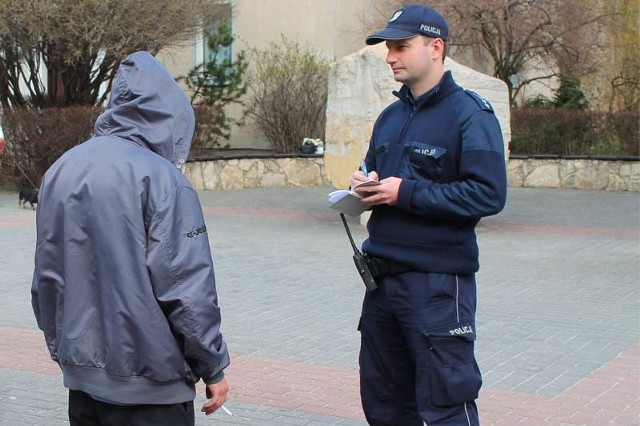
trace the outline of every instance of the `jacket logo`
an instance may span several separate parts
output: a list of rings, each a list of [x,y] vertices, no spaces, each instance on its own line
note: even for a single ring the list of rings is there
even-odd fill
[[[462,326],[464,327],[460,327],[453,329],[449,330],[450,335],[456,335],[473,334],[474,332],[472,327],[470,326]]]
[[[427,146],[421,145],[423,146],[416,146],[412,147],[412,152],[418,155],[427,157],[431,157],[435,159],[439,159],[446,153],[445,149],[439,147]]]
[[[422,155],[429,156],[436,156],[437,150],[436,148],[414,148],[414,152]]]
[[[205,233],[206,233],[207,229],[206,230],[206,225],[203,225],[202,227],[195,229],[195,230],[188,233],[187,232],[187,237],[190,238],[192,238],[200,234]]]

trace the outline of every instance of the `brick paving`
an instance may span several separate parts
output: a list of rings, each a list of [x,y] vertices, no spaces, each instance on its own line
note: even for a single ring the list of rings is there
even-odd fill
[[[481,270],[478,276],[478,332],[477,353],[485,383],[478,402],[483,425],[640,425],[640,195],[635,193],[530,189],[511,189],[507,207],[501,215],[483,220],[478,230],[481,253]],[[359,339],[356,327],[363,290],[351,263],[350,248],[337,214],[325,206],[329,187],[200,192],[215,260],[225,337],[232,352],[232,365],[227,371],[232,396],[226,405],[234,414],[233,418],[220,411],[208,417],[198,412],[196,425],[365,425],[358,394],[357,358]],[[34,242],[34,211],[17,207],[17,194],[0,193],[0,344],[0,425],[67,425],[66,397],[58,367],[50,360],[30,308],[30,291]],[[352,231],[359,242],[367,232],[352,219]],[[195,402],[200,406],[204,398],[200,393]]]

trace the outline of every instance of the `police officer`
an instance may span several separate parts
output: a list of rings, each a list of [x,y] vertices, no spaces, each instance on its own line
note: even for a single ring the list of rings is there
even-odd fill
[[[499,124],[490,105],[481,97],[458,86],[443,65],[448,35],[448,24],[438,12],[423,6],[408,6],[393,13],[386,27],[366,38],[367,45],[385,42],[388,49],[387,62],[401,87],[395,94],[399,98],[382,112],[375,123],[365,161],[368,176],[361,170],[352,173],[351,186],[371,178],[382,184],[357,189],[372,211],[368,226],[369,236],[362,246],[377,274],[378,289],[365,293],[359,327],[361,334],[360,367],[362,404],[368,422],[373,425],[479,425],[476,401],[482,380],[474,354],[476,297],[475,273],[479,267],[475,228],[481,218],[498,213],[505,205],[507,188],[503,141]]]

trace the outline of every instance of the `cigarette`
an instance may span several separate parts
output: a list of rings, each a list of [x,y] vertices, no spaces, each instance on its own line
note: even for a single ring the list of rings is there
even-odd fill
[[[233,417],[233,415],[231,411],[227,409],[223,404],[221,407],[224,412],[230,416]]]

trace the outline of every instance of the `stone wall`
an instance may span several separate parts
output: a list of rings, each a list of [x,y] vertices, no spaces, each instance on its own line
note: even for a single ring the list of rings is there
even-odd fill
[[[538,159],[534,158],[524,159],[513,158],[508,161],[508,178],[510,187],[555,188],[640,192],[640,161],[613,161],[589,159]]]
[[[185,173],[187,177],[195,188],[199,190],[212,190],[216,189],[227,190],[249,188],[262,188],[296,186],[304,187],[330,184],[325,172],[323,158],[319,156],[309,156],[307,157],[260,158],[222,159],[203,161],[196,161],[187,163]]]
[[[298,186],[302,187],[324,185],[329,185],[341,188],[348,186],[332,183],[325,172],[324,158],[319,156],[292,158],[258,158],[224,159],[191,162],[187,163],[186,174],[195,188],[201,190],[228,190],[232,189]],[[612,161],[584,159],[580,160],[544,159],[509,159],[508,164],[508,178],[510,187],[554,188],[640,192],[640,161]]]

